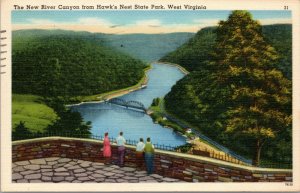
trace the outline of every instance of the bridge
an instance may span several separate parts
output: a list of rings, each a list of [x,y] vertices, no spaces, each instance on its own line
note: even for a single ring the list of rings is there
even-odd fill
[[[124,107],[129,108],[135,110],[141,111],[145,113],[147,113],[147,109],[145,107],[141,102],[132,100],[128,101],[127,101],[123,99],[118,98],[114,98],[109,100],[108,100],[105,102],[112,104],[113,104]]]

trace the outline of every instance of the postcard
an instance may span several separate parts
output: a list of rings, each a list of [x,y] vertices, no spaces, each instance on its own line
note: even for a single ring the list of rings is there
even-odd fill
[[[299,92],[299,66],[300,4],[299,0],[279,1],[275,0],[263,1],[210,0],[204,1],[156,1],[108,1],[104,0],[84,1],[1,0],[1,76],[1,191],[8,191],[172,191],[299,191],[299,146],[299,117],[300,113]]]

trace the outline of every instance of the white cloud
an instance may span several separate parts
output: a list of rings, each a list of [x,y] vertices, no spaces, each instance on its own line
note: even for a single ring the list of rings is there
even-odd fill
[[[95,25],[108,26],[115,25],[113,24],[109,21],[101,18],[93,17],[81,17],[83,18],[79,18],[78,20],[79,21],[75,23],[81,25]]]
[[[156,19],[151,19],[153,20],[137,20],[134,25],[141,26],[159,26],[161,25],[161,21]]]
[[[40,25],[46,25],[57,24],[57,22],[51,20],[45,19],[39,19],[29,18],[31,19],[26,19],[31,23],[29,24]]]
[[[59,22],[47,19],[37,19],[33,18],[27,19],[28,23],[26,24],[39,25],[75,25],[100,25],[109,26],[114,25],[109,21],[101,18],[93,17],[81,17],[83,18],[79,18],[77,21],[73,22]]]
[[[218,19],[196,19],[192,21],[195,23],[201,25],[209,25],[214,26],[212,25],[217,25],[220,20]]]

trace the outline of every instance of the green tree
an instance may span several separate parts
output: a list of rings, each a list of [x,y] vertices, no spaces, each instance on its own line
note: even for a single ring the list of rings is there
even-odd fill
[[[12,139],[15,140],[19,140],[23,139],[30,138],[31,133],[32,134],[29,130],[25,125],[25,122],[24,121],[20,121],[18,125],[16,126],[14,131],[12,133]]]
[[[261,149],[266,140],[274,139],[279,132],[286,129],[290,126],[292,121],[291,112],[291,82],[284,77],[282,73],[273,66],[277,62],[278,56],[274,48],[266,42],[262,34],[262,28],[258,21],[253,20],[251,14],[246,11],[233,11],[227,21],[221,21],[216,31],[217,36],[216,40],[216,44],[213,55],[213,60],[210,64],[215,74],[215,80],[218,84],[220,89],[224,91],[227,100],[223,101],[226,107],[226,109],[224,113],[226,117],[223,121],[227,132],[237,135],[243,135],[253,140],[253,153],[253,165],[259,165]]]
[[[47,104],[53,108],[56,112],[59,117],[53,124],[46,128],[46,132],[52,133],[56,135],[62,135],[66,134],[71,136],[72,135],[78,137],[90,137],[91,133],[90,129],[91,129],[91,121],[85,122],[83,119],[80,113],[79,112],[75,112],[68,108],[63,105],[63,99],[57,98],[51,98],[47,100]]]
[[[151,106],[158,106],[160,101],[160,100],[159,96],[158,98],[154,98],[152,102]]]

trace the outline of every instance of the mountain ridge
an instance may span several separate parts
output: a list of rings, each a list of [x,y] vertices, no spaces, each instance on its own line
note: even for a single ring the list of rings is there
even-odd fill
[[[159,34],[144,34],[140,33],[132,34],[116,34],[94,33],[83,31],[77,31],[56,29],[52,30],[36,29],[29,29],[25,30],[13,30],[13,37],[17,38],[19,36],[30,38],[34,42],[34,38],[47,36],[52,35],[70,35],[85,39],[89,41],[96,42],[115,49],[133,57],[144,61],[145,62],[153,62],[159,60],[163,56],[179,47],[194,35],[194,33],[184,32],[167,33]]]

